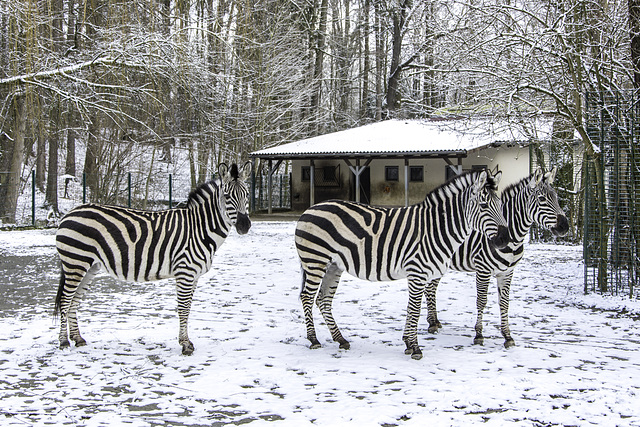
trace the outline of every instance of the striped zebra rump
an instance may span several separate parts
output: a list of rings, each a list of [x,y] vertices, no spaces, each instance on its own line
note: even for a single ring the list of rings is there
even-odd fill
[[[61,262],[61,278],[55,302],[55,314],[60,313],[61,318],[60,341],[61,348],[68,347],[70,338],[79,346],[86,344],[79,331],[76,314],[81,294],[99,270],[103,269],[114,278],[132,282],[136,282],[175,278],[178,298],[178,314],[180,322],[179,339],[183,354],[191,354],[194,346],[188,338],[187,322],[194,290],[198,278],[211,268],[213,255],[224,241],[234,225],[239,234],[247,233],[251,224],[247,212],[249,190],[244,181],[250,170],[247,163],[241,172],[235,164],[229,168],[223,164],[220,168],[221,181],[211,181],[201,185],[190,194],[185,207],[156,212],[93,204],[83,205],[72,210],[61,220],[56,236],[56,244]]]
[[[549,230],[556,236],[564,236],[569,230],[568,220],[559,204],[557,194],[551,185],[554,181],[557,169],[555,168],[545,174],[540,168],[529,176],[505,188],[501,196],[504,215],[507,220],[509,232],[509,244],[503,248],[497,248],[490,244],[489,240],[480,233],[473,231],[452,257],[451,268],[458,271],[475,272],[477,293],[476,305],[477,313],[475,344],[484,344],[482,319],[487,300],[488,285],[492,275],[496,277],[501,315],[501,331],[505,340],[504,344],[507,348],[516,344],[511,336],[508,315],[510,287],[515,267],[524,255],[524,244],[533,222]],[[430,282],[425,291],[428,312],[429,332],[435,332],[442,326],[437,316],[436,295],[439,279]]]
[[[499,200],[494,192],[501,175],[493,177],[484,172],[474,172],[459,177],[428,194],[423,203],[404,208],[392,208],[374,207],[354,202],[340,201],[323,202],[311,207],[299,219],[295,233],[295,242],[303,272],[301,296],[308,338],[312,348],[320,347],[313,323],[312,308],[315,299],[334,340],[344,349],[349,348],[349,343],[341,334],[331,312],[332,299],[341,275],[345,271],[356,277],[373,282],[409,278],[409,302],[407,310],[407,321],[403,338],[407,346],[407,353],[417,360],[422,354],[417,343],[417,322],[424,287],[428,280],[440,276],[446,269],[453,253],[472,229],[478,229],[489,235],[496,245],[503,246],[507,241],[506,225]]]

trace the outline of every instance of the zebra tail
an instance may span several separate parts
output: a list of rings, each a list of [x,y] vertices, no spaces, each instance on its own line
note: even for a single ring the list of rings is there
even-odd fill
[[[306,277],[306,273],[302,267],[301,269],[301,278],[302,280],[301,285],[300,298],[305,289]]]
[[[54,319],[57,319],[59,312],[60,314],[61,306],[61,302],[65,285],[64,275],[62,271],[62,267],[61,266],[60,281],[60,282],[55,300],[55,303],[53,315]]]

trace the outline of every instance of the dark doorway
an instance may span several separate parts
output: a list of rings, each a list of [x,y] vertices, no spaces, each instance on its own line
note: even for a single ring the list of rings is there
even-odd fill
[[[370,168],[366,167],[360,175],[360,202],[370,204],[371,197],[370,180]],[[356,199],[355,194],[355,189],[356,177],[352,172],[351,177],[351,193],[353,197],[352,201]]]

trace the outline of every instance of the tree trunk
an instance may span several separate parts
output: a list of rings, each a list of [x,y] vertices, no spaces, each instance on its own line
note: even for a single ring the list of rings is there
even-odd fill
[[[311,114],[317,118],[311,121],[312,125],[317,130],[318,121],[317,116],[321,101],[322,83],[322,79],[326,33],[328,9],[328,0],[321,0],[320,15],[315,47],[315,63],[313,73],[313,92],[311,98]]]
[[[400,64],[400,57],[403,38],[403,32],[406,19],[407,11],[410,5],[410,0],[404,0],[400,2],[400,8],[393,13],[392,53],[389,77],[387,88],[387,94],[386,98],[388,110],[391,116],[400,107],[400,97],[398,92],[400,76],[402,70]]]
[[[58,173],[58,161],[59,139],[59,135],[54,126],[49,139],[49,153],[48,160],[47,183],[45,201],[46,205],[50,207],[56,214],[59,214],[58,203],[58,185],[57,181]],[[59,109],[56,108],[52,109],[52,113],[57,111]]]
[[[86,184],[91,193],[93,200],[98,201],[100,196],[99,193],[99,165],[98,160],[101,151],[99,135],[100,129],[100,120],[98,115],[96,112],[90,119],[88,126],[88,136],[84,167],[84,173],[86,177]]]
[[[19,94],[14,96],[13,102],[14,110],[14,126],[13,149],[5,151],[6,154],[11,153],[8,174],[4,178],[0,190],[0,217],[4,221],[10,223],[15,223],[15,217],[21,177],[22,168],[24,159],[24,140],[26,129],[25,95]],[[9,144],[2,144],[11,147],[11,141],[7,141]]]
[[[629,17],[630,45],[631,60],[633,67],[633,80],[634,88],[639,89],[640,87],[640,0],[628,0]]]
[[[375,12],[375,23],[376,59],[376,113],[375,117],[377,121],[382,120],[382,97],[384,91],[382,85],[383,85],[382,76],[383,75],[384,43],[382,32],[381,16],[382,12],[379,0],[374,2]]]
[[[46,162],[46,139],[44,131],[41,128],[37,135],[36,158],[36,186],[40,191],[44,192],[45,188]]]
[[[363,70],[362,93],[362,97],[360,109],[360,117],[364,118],[368,117],[369,103],[369,77],[371,65],[370,64],[370,54],[369,56],[370,48],[369,43],[370,23],[369,19],[370,9],[370,0],[364,0],[363,22],[364,30],[363,29],[364,46],[364,50],[363,54],[364,58]]]

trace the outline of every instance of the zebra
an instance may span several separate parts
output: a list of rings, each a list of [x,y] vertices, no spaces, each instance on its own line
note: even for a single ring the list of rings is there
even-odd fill
[[[514,269],[523,256],[524,241],[533,222],[548,229],[556,236],[565,236],[569,229],[569,224],[564,212],[559,205],[556,192],[551,186],[558,170],[554,168],[549,172],[545,173],[539,168],[531,175],[504,189],[501,197],[504,215],[508,222],[509,234],[509,244],[503,248],[495,248],[486,237],[480,233],[473,231],[452,257],[451,268],[459,271],[476,272],[477,306],[476,336],[473,343],[480,345],[484,344],[483,330],[483,312],[487,302],[487,292],[491,276],[496,276],[501,316],[501,332],[505,340],[504,348],[514,347],[515,342],[511,336],[508,319],[509,293]],[[429,332],[434,333],[442,326],[437,317],[436,304],[436,292],[440,278],[430,281],[425,290],[428,314]]]
[[[501,177],[501,172],[494,177],[486,171],[475,171],[458,176],[429,193],[423,202],[407,207],[398,208],[376,207],[349,201],[327,201],[312,206],[301,215],[295,230],[295,244],[300,259],[303,279],[300,296],[311,349],[321,347],[315,332],[312,313],[314,297],[332,336],[342,349],[349,349],[350,344],[341,334],[331,312],[331,306],[341,275],[345,271],[354,276],[369,281],[385,281],[408,278],[409,297],[406,322],[402,339],[406,345],[405,354],[410,354],[413,359],[419,359],[423,356],[416,337],[422,297],[426,283],[443,274],[455,250],[473,229],[481,231],[499,248],[507,244],[507,230],[500,201],[494,192]]]
[[[69,347],[71,338],[77,347],[86,345],[85,339],[80,335],[76,312],[83,292],[101,268],[116,279],[133,282],[150,281],[175,277],[177,288],[177,309],[179,320],[179,343],[182,347],[182,354],[191,355],[195,348],[188,336],[187,324],[192,298],[198,278],[211,268],[212,258],[235,224],[238,234],[246,234],[252,225],[247,212],[249,190],[244,182],[251,170],[251,163],[247,162],[241,170],[233,163],[230,168],[224,163],[218,167],[221,180],[215,179],[201,185],[190,193],[186,206],[164,211],[149,211],[95,204],[86,204],[73,209],[61,220],[56,235],[56,246],[61,262],[61,276],[55,303],[54,316],[60,315],[61,323],[59,337],[60,349]]]

